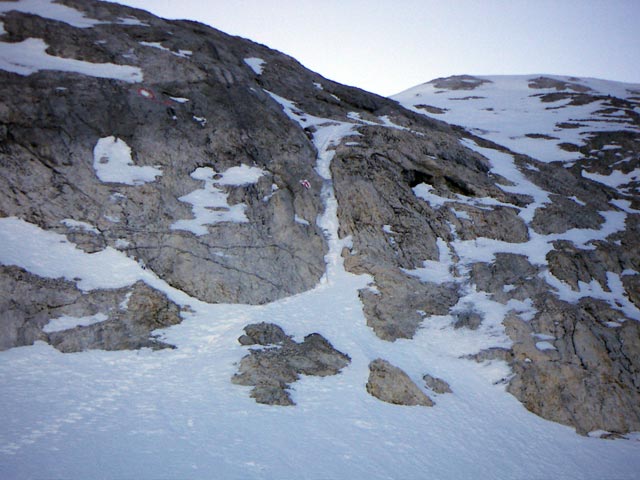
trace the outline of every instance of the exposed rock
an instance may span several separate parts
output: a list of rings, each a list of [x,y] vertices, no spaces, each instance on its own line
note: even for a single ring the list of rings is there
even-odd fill
[[[470,218],[469,220],[463,219],[459,220],[462,226],[459,232],[461,240],[469,240],[481,237],[491,238],[496,240],[514,243],[519,243],[526,242],[529,238],[528,228],[523,221],[518,215],[518,211],[514,208],[500,207],[496,207],[492,209],[483,209],[475,208],[463,207],[459,209],[466,212]]]
[[[457,218],[448,208],[437,209],[415,195],[411,188],[423,183],[433,186],[441,196],[454,198],[459,195],[470,197],[491,196],[505,200],[513,198],[495,186],[487,177],[488,168],[481,156],[463,148],[446,133],[431,130],[428,138],[402,131],[368,126],[359,128],[358,146],[347,148],[339,147],[332,163],[332,170],[339,207],[338,212],[342,234],[352,236],[354,246],[345,258],[345,268],[355,273],[368,273],[374,276],[377,293],[365,289],[360,293],[368,323],[382,339],[412,338],[424,315],[445,315],[459,298],[458,287],[452,283],[423,283],[402,271],[419,268],[424,260],[438,260],[439,254],[437,239],[453,240],[450,224],[454,221],[462,227]],[[496,238],[526,239],[526,228],[510,209],[499,209],[487,214],[488,224],[493,224]],[[478,223],[477,235],[489,229]]]
[[[513,361],[513,351],[510,349],[495,347],[490,348],[482,350],[475,354],[465,356],[465,358],[479,362],[498,360],[504,361],[509,363]]]
[[[555,195],[552,198],[553,202],[546,206],[537,210],[533,219],[532,226],[536,232],[543,234],[563,233],[573,228],[595,229],[599,229],[604,220],[604,218],[590,207],[586,205],[581,205],[572,200],[563,196]]]
[[[617,324],[620,314],[601,301],[584,298],[578,305],[569,305],[550,296],[540,306],[541,314],[528,324],[511,317],[506,330],[514,340],[512,368],[515,373],[508,390],[521,400],[528,409],[541,416],[562,423],[575,426],[578,432],[583,434],[599,429],[621,433],[638,430],[640,426],[640,369],[636,361],[640,356],[640,323],[632,320]],[[553,338],[553,348],[540,346],[540,338]]]
[[[336,350],[321,334],[314,333],[306,336],[302,343],[297,343],[277,325],[268,323],[246,325],[244,334],[239,338],[239,342],[244,345],[260,344],[269,348],[253,350],[241,360],[238,373],[231,378],[234,384],[254,386],[250,394],[257,402],[272,405],[295,405],[288,392],[290,385],[302,375],[327,376],[336,374],[350,363],[350,357]]]
[[[59,332],[55,332],[48,335],[49,341],[54,347],[63,352],[77,352],[92,349],[114,350],[137,349],[146,347],[154,349],[174,347],[156,338],[151,332],[180,323],[179,308],[163,294],[149,287],[144,282],[138,282],[124,294],[126,307],[111,308],[107,320],[87,326],[81,326]]]
[[[538,276],[539,268],[531,265],[526,256],[509,253],[498,253],[492,263],[474,263],[471,272],[471,278],[479,290],[491,293],[494,300],[504,303],[513,298],[520,300],[525,300],[548,290],[548,285]]]
[[[0,284],[3,292],[12,292],[9,296],[1,296],[2,321],[0,325],[0,350],[17,346],[30,345],[36,340],[45,341],[64,352],[75,352],[90,349],[119,350],[148,347],[156,349],[170,347],[152,335],[152,331],[180,323],[179,307],[163,294],[140,281],[131,287],[113,290],[97,290],[84,293],[77,289],[74,283],[61,279],[50,279],[42,278],[16,267],[0,266]],[[85,318],[101,314],[105,319],[87,326],[72,326],[60,331],[47,332],[47,324],[60,317]],[[29,298],[29,302],[23,302],[22,298]]]
[[[443,78],[439,78],[431,81],[436,88],[451,90],[472,90],[485,83],[490,83],[490,80],[482,79],[468,75],[459,75]]]
[[[269,345],[278,344],[291,340],[278,325],[263,322],[258,324],[253,324],[247,325],[244,329],[246,333],[237,339],[241,344],[247,346],[256,344],[265,346]]]
[[[368,393],[377,398],[385,402],[398,405],[415,406],[434,406],[433,402],[409,377],[404,371],[394,366],[387,361],[379,358],[370,363],[369,367],[370,371],[369,377],[366,387]]]
[[[108,23],[89,28],[75,28],[61,21],[49,28],[47,19],[13,11],[2,18],[7,32],[2,41],[15,42],[31,37],[44,39],[49,55],[140,67],[145,81],[137,84],[73,73],[42,71],[26,77],[0,70],[3,98],[8,108],[0,109],[0,125],[6,132],[0,165],[0,214],[17,217],[65,235],[88,253],[114,246],[139,261],[174,286],[206,302],[263,303],[312,288],[324,272],[325,241],[314,221],[305,226],[295,222],[295,217],[315,219],[321,211],[320,180],[314,169],[316,152],[303,132],[288,122],[280,107],[259,87],[252,71],[241,59],[250,56],[262,56],[272,65],[293,60],[265,48],[200,25],[165,21],[142,12],[103,2],[84,2],[75,6],[89,17],[109,22],[121,14],[143,19],[148,26],[130,26]],[[245,205],[245,221],[211,221],[200,226],[202,233],[179,227],[181,221],[194,219],[194,210],[184,196],[203,188],[203,180],[190,177],[199,168],[207,167],[219,174],[243,164],[265,172],[255,183],[215,185],[221,196],[226,194],[229,208]],[[94,167],[94,148],[104,138],[114,138],[130,148],[135,167],[154,168],[162,174],[139,186],[116,181],[101,181]],[[64,225],[65,218],[83,222],[91,228],[90,232]],[[307,178],[311,186],[308,191],[298,183]],[[181,51],[193,52],[182,57],[171,54]]]
[[[450,386],[446,381],[440,378],[434,377],[428,374],[424,374],[423,379],[427,387],[435,393],[437,394],[452,393]]]
[[[542,76],[529,80],[529,88],[536,89],[547,89],[554,88],[559,91],[566,90],[568,89],[577,92],[589,92],[591,89],[577,82],[580,80],[576,78],[574,82],[560,80]]]
[[[454,313],[454,329],[467,328],[472,330],[476,330],[480,325],[482,321],[482,315],[472,310],[465,311],[459,312]]]

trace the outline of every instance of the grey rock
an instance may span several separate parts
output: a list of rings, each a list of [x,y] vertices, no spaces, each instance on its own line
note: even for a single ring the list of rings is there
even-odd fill
[[[467,328],[472,330],[476,330],[482,322],[482,315],[472,310],[465,310],[467,311],[458,312],[454,313],[454,325],[453,323],[455,329],[463,328]]]
[[[366,385],[367,392],[373,396],[385,402],[398,405],[413,406],[434,406],[433,402],[409,377],[404,371],[394,366],[387,361],[379,358],[370,363],[369,368],[370,372],[368,381]]]
[[[549,296],[540,305],[541,314],[528,324],[512,316],[507,323],[507,332],[514,339],[512,368],[515,375],[507,388],[529,409],[540,416],[575,427],[582,434],[599,429],[620,433],[637,430],[640,426],[640,369],[637,363],[640,353],[640,324],[631,320],[623,322],[618,328],[610,328],[610,323],[620,318],[620,313],[610,308],[606,303],[591,299],[583,299],[576,305],[571,305]],[[553,337],[554,350],[537,350],[536,345],[536,332]]]
[[[245,329],[246,334],[240,337],[239,341],[244,345],[257,344],[269,347],[260,350],[254,349],[241,360],[238,371],[231,379],[234,384],[253,386],[251,396],[259,403],[284,406],[295,405],[288,392],[290,385],[302,375],[325,376],[334,375],[350,363],[350,357],[336,350],[323,336],[316,333],[307,335],[301,343],[296,342],[277,325],[268,323],[250,324]],[[255,343],[244,343],[251,341]],[[267,346],[277,344],[277,346]]]
[[[148,347],[154,349],[172,347],[157,338],[153,331],[180,323],[180,308],[164,295],[142,282],[138,282],[130,287],[113,290],[97,290],[84,293],[77,289],[74,283],[60,279],[48,279],[37,276],[17,267],[0,266],[0,285],[4,293],[0,299],[0,308],[2,315],[0,326],[0,350],[18,346],[30,345],[37,341],[48,342],[62,352],[75,352],[90,349],[118,350]],[[43,330],[50,320],[63,316],[76,317],[92,316],[99,313],[106,316],[107,320],[87,326],[79,326],[65,330],[48,333]]]
[[[237,340],[244,346],[259,344],[264,346],[282,343],[290,339],[278,325],[263,322],[258,324],[253,324],[247,325],[244,329],[246,333]]]
[[[427,387],[435,393],[437,394],[452,393],[450,386],[446,381],[440,378],[432,376],[428,374],[424,374],[423,379]]]
[[[171,326],[180,323],[179,308],[162,293],[151,288],[142,282],[137,282],[126,294],[127,308],[111,308],[109,312],[109,319],[92,325],[76,327],[68,330],[48,334],[49,343],[59,350],[65,353],[83,351],[91,349],[114,350],[128,350],[144,348],[160,349],[175,347],[162,341],[153,331]]]
[[[598,229],[604,221],[603,217],[587,205],[581,205],[570,199],[563,196],[552,195],[552,203],[538,209],[535,214],[532,224],[533,229],[538,233],[544,234],[563,233],[573,228]]]
[[[121,249],[176,287],[207,302],[236,302],[260,304],[314,287],[324,272],[325,241],[314,221],[305,226],[295,222],[295,216],[314,220],[321,211],[320,180],[314,169],[316,151],[301,129],[293,128],[278,105],[264,92],[242,58],[259,55],[274,64],[289,58],[260,46],[196,24],[165,21],[126,7],[98,2],[81,2],[74,5],[89,17],[107,21],[127,15],[142,19],[150,26],[142,27],[108,24],[79,30],[59,21],[50,29],[51,20],[16,12],[6,15],[4,41],[13,42],[29,37],[45,39],[51,55],[141,67],[145,80],[139,85],[71,73],[44,71],[25,77],[0,70],[0,80],[7,108],[0,109],[0,126],[7,131],[0,155],[0,214],[14,215],[44,228],[64,234],[87,252],[96,252],[108,246]],[[209,167],[218,172],[243,164],[260,168],[266,172],[257,183],[243,186],[219,186],[228,196],[228,205],[245,204],[248,223],[224,222],[206,226],[208,232],[200,237],[189,231],[172,229],[176,221],[193,218],[191,205],[178,199],[204,185],[189,176],[197,167]],[[132,150],[133,161],[139,166],[158,166],[163,174],[153,182],[136,186],[100,181],[93,168],[93,150],[99,139],[112,136],[124,141]],[[180,58],[166,51],[140,44],[144,42],[159,42],[170,51],[192,50],[190,58]],[[93,225],[95,233],[66,227],[61,221],[68,218]],[[307,178],[312,185],[308,191],[298,183]],[[190,99],[182,104],[171,99],[180,97]],[[206,123],[193,121],[195,117],[208,119]]]
[[[459,232],[461,240],[470,240],[482,237],[513,243],[521,243],[529,240],[528,228],[524,222],[518,215],[518,211],[514,208],[498,206],[492,209],[484,209],[465,207],[459,208],[470,216],[470,220],[464,219],[458,219],[461,225]]]
[[[484,349],[479,352],[475,354],[465,356],[464,358],[481,362],[496,360],[501,360],[509,363],[513,361],[514,354],[512,349],[501,348],[497,347],[492,347],[494,348]]]
[[[483,79],[468,75],[458,75],[444,78],[440,78],[430,81],[436,88],[448,90],[472,90],[485,83],[491,83],[489,80]]]

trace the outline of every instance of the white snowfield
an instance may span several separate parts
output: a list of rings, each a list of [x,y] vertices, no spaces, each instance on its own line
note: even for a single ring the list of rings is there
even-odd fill
[[[504,146],[515,152],[525,154],[544,162],[561,161],[570,162],[581,157],[580,153],[563,150],[559,145],[566,142],[582,146],[585,136],[592,132],[612,130],[629,130],[633,128],[626,116],[626,109],[620,108],[613,116],[603,105],[602,100],[582,105],[570,105],[571,99],[566,98],[551,102],[541,102],[541,95],[559,93],[555,88],[532,88],[528,85],[536,78],[543,77],[587,88],[586,93],[600,96],[615,95],[621,98],[636,96],[633,92],[640,91],[640,84],[626,84],[603,80],[544,75],[522,75],[518,76],[477,76],[473,78],[488,81],[471,90],[454,90],[436,87],[435,82],[429,82],[409,89],[391,97],[407,108],[421,114],[466,127],[476,135]],[[578,93],[569,87],[561,92]]]
[[[507,479],[635,479],[640,468],[640,435],[630,435],[631,441],[613,441],[577,436],[573,429],[538,418],[504,390],[510,372],[504,361],[477,363],[459,357],[509,340],[502,330],[501,319],[510,309],[531,316],[531,304],[525,301],[500,305],[469,285],[464,301],[479,305],[488,314],[482,330],[453,329],[451,315],[427,318],[413,340],[381,341],[367,326],[357,291],[374,286],[371,276],[346,273],[340,251],[351,242],[338,234],[339,224],[329,165],[334,154],[333,147],[356,136],[361,122],[318,118],[299,110],[293,102],[271,93],[290,119],[304,126],[315,125],[314,141],[319,153],[316,168],[324,180],[322,193],[326,208],[318,221],[329,242],[326,274],[316,289],[262,306],[207,304],[183,294],[114,248],[87,255],[64,237],[13,217],[0,219],[0,264],[20,266],[45,278],[68,278],[84,290],[122,287],[142,280],[167,294],[174,302],[189,307],[181,324],[157,332],[177,350],[61,353],[44,343],[0,352],[0,407],[4,415],[0,432],[0,477],[18,479],[46,477],[73,479],[100,478],[282,479],[453,479],[476,478]],[[295,407],[262,406],[249,397],[249,388],[229,383],[240,359],[248,352],[236,341],[246,323],[274,322],[298,340],[315,331],[351,357],[351,364],[336,376],[303,378],[291,387]],[[437,402],[434,408],[395,406],[375,399],[365,391],[369,362],[381,356],[406,371],[419,386],[425,373],[448,380],[454,393],[438,395],[424,388]],[[458,240],[449,244],[439,240],[440,258],[424,266],[435,269],[423,281],[465,281],[465,263],[479,257],[486,259],[508,246],[479,242],[477,247]],[[225,171],[219,179],[210,168],[197,169],[192,176],[204,182],[211,201],[218,195],[214,186],[253,183],[263,174],[244,165]],[[85,319],[52,319],[51,328],[63,327]],[[537,337],[540,350],[553,347],[551,338]],[[620,219],[613,216],[607,231],[618,228]],[[547,238],[527,247],[546,248]],[[460,264],[453,264],[453,252],[461,256]],[[541,206],[545,196],[540,193],[536,201]]]

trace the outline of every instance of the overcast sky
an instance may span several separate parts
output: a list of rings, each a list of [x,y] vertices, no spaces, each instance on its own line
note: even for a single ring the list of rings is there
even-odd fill
[[[187,18],[202,22],[231,34],[243,36],[293,56],[307,67],[328,78],[383,95],[390,95],[434,78],[458,74],[519,74],[542,73],[585,76],[640,83],[640,0],[233,0],[123,0],[118,2],[147,10],[166,18]]]

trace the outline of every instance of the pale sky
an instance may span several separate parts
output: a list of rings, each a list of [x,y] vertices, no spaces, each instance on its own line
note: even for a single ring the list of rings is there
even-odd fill
[[[123,0],[118,2],[147,10],[164,18],[187,18],[207,24],[228,33],[248,38],[295,57],[305,66],[330,79],[383,95],[391,95],[434,78],[460,74],[525,74],[540,73],[594,77],[640,84],[640,0],[273,0]]]

